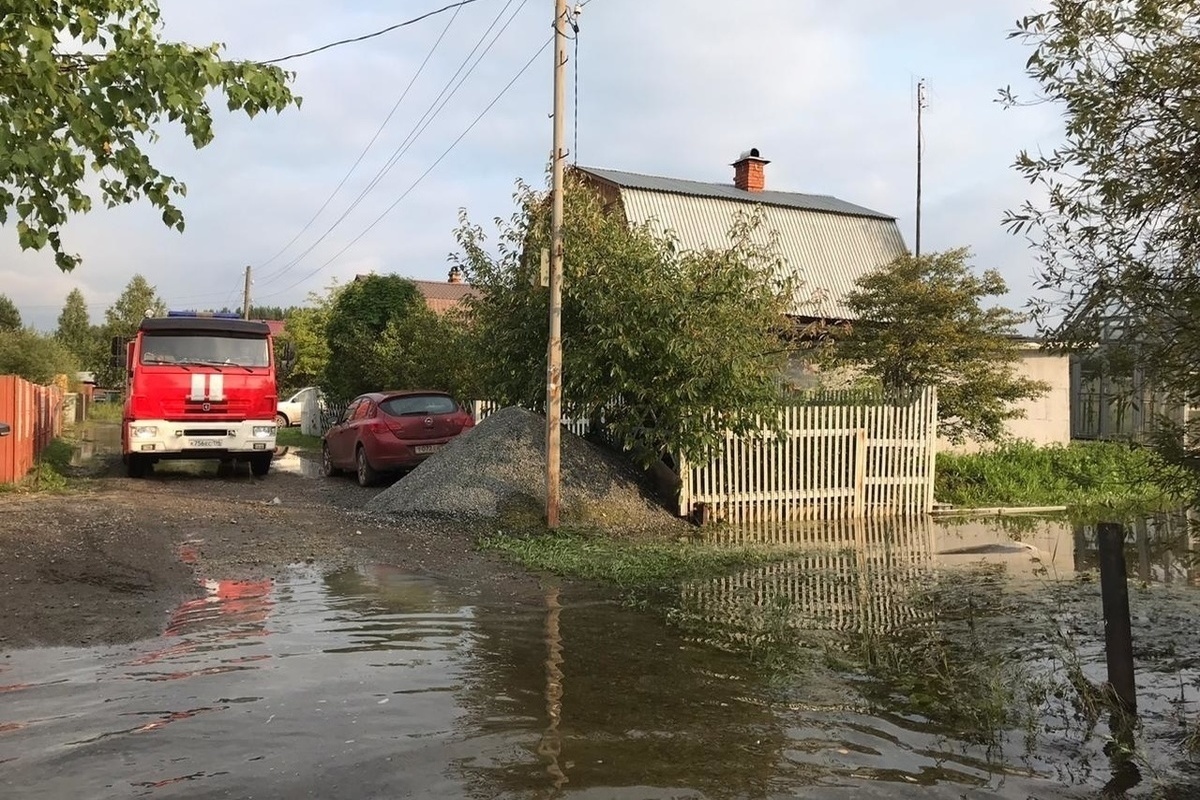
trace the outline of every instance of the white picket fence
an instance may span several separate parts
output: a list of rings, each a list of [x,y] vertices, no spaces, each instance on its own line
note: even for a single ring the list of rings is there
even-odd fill
[[[687,517],[703,509],[713,519],[733,523],[785,520],[839,519],[884,516],[909,516],[930,513],[933,503],[937,418],[936,390],[929,387],[908,400],[880,398],[868,403],[854,393],[843,394],[823,393],[823,403],[782,407],[779,431],[763,430],[742,437],[727,432],[717,454],[706,464],[681,464],[680,514]]]
[[[504,406],[494,401],[485,401],[477,400],[471,402],[471,413],[477,424],[494,412],[499,410]],[[584,436],[590,432],[590,421],[585,418],[572,418],[564,414],[561,421],[562,426],[575,435]]]

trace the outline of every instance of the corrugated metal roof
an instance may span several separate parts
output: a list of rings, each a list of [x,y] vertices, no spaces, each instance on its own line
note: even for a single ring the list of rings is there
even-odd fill
[[[614,170],[585,167],[575,167],[580,172],[587,173],[624,188],[754,203],[829,213],[894,220],[894,216],[871,210],[831,196],[772,191],[751,192],[738,188],[732,184],[711,183],[645,175]]]
[[[760,233],[764,244],[771,231],[776,232],[785,268],[804,285],[791,310],[794,315],[838,319],[856,319],[856,315],[845,305],[845,298],[861,277],[888,264],[908,251],[894,217],[854,215],[819,209],[763,204],[764,228]],[[755,202],[741,198],[733,199],[623,186],[620,190],[626,217],[631,224],[650,224],[662,232],[671,232],[685,250],[723,246],[737,214],[749,211]]]

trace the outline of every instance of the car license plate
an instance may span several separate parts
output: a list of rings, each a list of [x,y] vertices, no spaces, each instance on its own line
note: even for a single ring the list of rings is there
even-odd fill
[[[223,446],[221,440],[217,439],[189,439],[188,442],[189,447],[194,448],[215,448]]]
[[[417,454],[429,454],[437,451],[440,447],[440,445],[419,445],[414,447],[414,452]]]

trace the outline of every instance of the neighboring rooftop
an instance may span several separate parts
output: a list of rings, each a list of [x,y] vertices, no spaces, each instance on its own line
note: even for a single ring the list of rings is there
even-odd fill
[[[803,210],[891,220],[895,220],[894,216],[873,210],[826,195],[761,190],[757,191],[743,189],[733,184],[712,183],[588,167],[576,167],[580,172],[584,172],[623,188],[770,205]]]
[[[733,183],[712,183],[589,167],[574,167],[577,173],[597,186],[607,200],[618,201],[630,225],[647,225],[675,238],[684,251],[724,247],[737,217],[755,206],[763,212],[762,244],[775,232],[785,273],[795,278],[801,286],[791,304],[790,313],[796,317],[852,321],[857,315],[846,305],[846,298],[863,276],[885,266],[908,251],[894,216],[826,195],[766,191],[765,166],[770,163],[753,147],[734,161]]]

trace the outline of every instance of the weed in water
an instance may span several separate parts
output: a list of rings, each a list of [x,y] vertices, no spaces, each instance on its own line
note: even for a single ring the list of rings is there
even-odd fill
[[[1076,442],[1066,446],[1039,447],[1027,442],[1014,442],[990,451],[972,454],[941,453],[937,455],[936,494],[939,501],[965,507],[1066,505],[1077,508],[1140,509],[1165,508],[1177,505],[1163,479],[1165,467],[1150,449],[1111,442]]]

